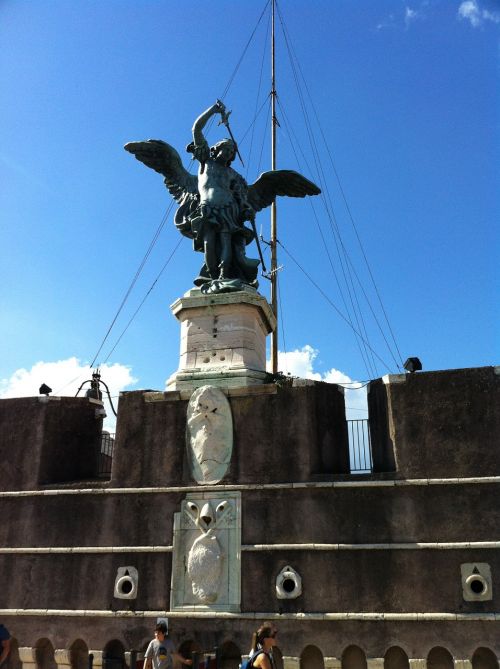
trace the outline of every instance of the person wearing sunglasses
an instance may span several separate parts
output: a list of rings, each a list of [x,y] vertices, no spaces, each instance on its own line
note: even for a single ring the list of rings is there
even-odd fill
[[[250,667],[257,669],[274,669],[274,665],[272,653],[273,646],[277,646],[277,638],[278,631],[274,625],[270,622],[265,622],[254,634],[252,640],[252,649],[250,655]]]

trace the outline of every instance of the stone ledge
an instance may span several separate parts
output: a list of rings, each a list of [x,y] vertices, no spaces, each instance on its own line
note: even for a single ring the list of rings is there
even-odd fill
[[[500,549],[500,541],[466,541],[464,542],[423,542],[363,543],[356,544],[352,543],[337,543],[327,544],[321,543],[245,544],[241,545],[241,552],[297,551],[374,551],[411,550],[429,550]],[[20,555],[27,554],[47,555],[60,554],[96,554],[119,553],[170,553],[174,548],[170,545],[162,546],[132,546],[44,547],[0,547],[0,554],[16,554]]]
[[[230,397],[265,395],[277,394],[278,390],[278,386],[272,382],[267,384],[257,384],[249,386],[225,387],[220,387],[220,390],[226,395]],[[179,391],[148,391],[144,393],[144,402],[171,402],[185,400],[189,400],[193,391],[190,389]]]
[[[224,293],[209,295],[204,295],[200,289],[192,289],[183,296],[174,301],[170,307],[173,314],[177,317],[180,312],[185,309],[201,308],[214,306],[227,305],[242,303],[257,307],[261,310],[269,332],[273,331],[276,326],[276,318],[267,300],[254,289],[249,287],[245,290],[231,293]]]
[[[183,369],[176,372],[168,379],[167,384],[171,385],[175,384],[176,388],[174,392],[180,393],[180,399],[188,399],[197,387],[204,385],[212,385],[218,387],[223,391],[233,389],[244,390],[250,386],[264,384],[268,377],[267,373],[264,371],[242,367],[238,368],[233,368],[221,370],[212,369],[200,370],[199,369],[189,370]]]
[[[500,620],[500,613],[449,613],[445,612],[425,613],[409,612],[405,613],[387,612],[350,612],[304,613],[250,612],[231,612],[187,610],[183,611],[170,611],[160,610],[134,611],[118,610],[120,611],[82,609],[78,610],[50,609],[18,609],[0,609],[0,616],[67,617],[124,618],[154,618],[158,617],[179,618],[190,618],[250,620],[296,620],[319,621],[337,621],[341,620],[356,621],[402,621],[423,622],[427,621],[438,622],[482,621],[487,622],[495,622]]]
[[[246,484],[220,484],[203,486],[204,491],[224,491],[239,490],[243,491],[262,490],[278,490],[322,488],[326,489],[335,488],[380,488],[414,486],[441,485],[500,484],[500,476],[493,476],[489,477],[471,477],[444,479],[416,479],[376,480],[309,482],[299,483]],[[110,487],[102,488],[46,488],[38,490],[0,491],[0,497],[13,497],[17,498],[42,496],[75,495],[142,494],[158,494],[188,492],[196,492],[200,490],[199,486],[190,485],[186,486],[114,488]]]

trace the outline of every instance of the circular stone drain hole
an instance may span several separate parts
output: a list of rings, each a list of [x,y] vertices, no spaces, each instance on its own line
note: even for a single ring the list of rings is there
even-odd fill
[[[295,589],[296,585],[294,580],[290,578],[287,578],[283,580],[282,586],[284,591],[288,593],[292,593]]]
[[[132,591],[133,587],[131,580],[125,579],[124,579],[120,585],[120,589],[123,595],[124,594],[128,594]]]
[[[482,594],[485,590],[485,585],[483,581],[477,578],[470,581],[469,586],[472,592],[477,595]]]

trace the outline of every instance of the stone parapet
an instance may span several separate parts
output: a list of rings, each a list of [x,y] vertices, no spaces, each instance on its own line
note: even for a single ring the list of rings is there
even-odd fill
[[[342,666],[342,662],[340,658],[334,657],[324,657],[324,663],[325,669],[341,669]]]
[[[300,669],[300,660],[298,657],[288,656],[283,656],[283,668],[286,669]]]
[[[370,382],[368,390],[369,419],[374,468],[375,472],[396,471],[399,478],[422,478],[488,476],[500,474],[500,451],[497,447],[500,428],[500,378],[494,367],[475,368],[411,373],[404,375],[390,375]]]
[[[383,657],[380,657],[376,658],[367,658],[367,669],[384,669],[384,659]]]
[[[472,664],[471,660],[467,659],[454,659],[454,665],[455,669],[472,669]]]
[[[410,658],[409,661],[409,669],[427,669],[427,660],[424,658]]]
[[[23,669],[37,669],[36,654],[35,648],[31,647],[19,647],[18,650],[19,660],[21,661]]]
[[[54,658],[57,665],[59,669],[63,669],[70,668],[72,665],[71,661],[70,652],[68,649],[54,649]]]
[[[97,650],[89,650],[89,656],[91,655],[93,656],[93,660],[92,665],[93,669],[101,669],[103,664],[103,651]]]

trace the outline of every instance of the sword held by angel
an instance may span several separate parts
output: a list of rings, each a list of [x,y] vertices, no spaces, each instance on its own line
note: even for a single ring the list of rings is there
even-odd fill
[[[174,218],[175,225],[183,235],[193,240],[194,250],[204,253],[204,263],[194,283],[207,293],[228,292],[244,289],[245,284],[257,288],[258,260],[246,257],[245,247],[254,240],[258,241],[255,229],[255,213],[271,205],[277,196],[303,197],[320,194],[320,189],[313,183],[293,170],[276,170],[263,172],[252,186],[230,166],[239,152],[234,138],[222,140],[210,147],[202,132],[211,117],[220,113],[221,121],[231,133],[228,121],[229,113],[223,103],[219,100],[197,118],[192,129],[193,140],[185,149],[199,162],[198,175],[191,174],[183,167],[181,158],[175,149],[164,141],[154,140],[127,143],[124,148],[147,166],[164,176],[164,184],[179,205]],[[252,224],[252,229],[245,226],[246,220]]]

